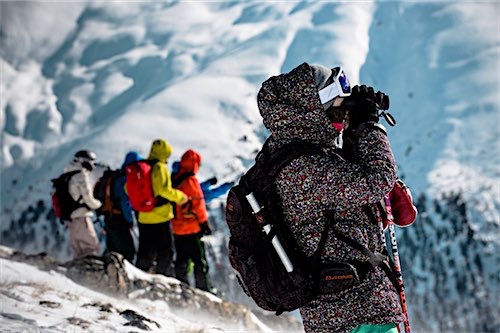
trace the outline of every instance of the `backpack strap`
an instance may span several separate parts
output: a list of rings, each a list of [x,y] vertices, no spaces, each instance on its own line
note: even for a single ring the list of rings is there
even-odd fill
[[[398,282],[397,277],[394,271],[394,264],[389,256],[384,255],[380,253],[375,253],[366,247],[363,246],[358,242],[349,237],[342,234],[333,227],[333,231],[336,237],[350,246],[359,251],[369,258],[367,263],[371,263],[372,268],[378,267],[377,266],[382,268],[391,282],[398,292],[401,291],[402,285]]]
[[[105,211],[111,212],[112,210],[111,193],[111,177],[109,177],[106,179],[105,190],[105,199],[103,204]]]
[[[73,170],[71,171],[66,172],[62,174],[58,177],[59,178],[64,179],[64,180],[68,185],[70,180],[76,174],[81,172],[81,170]],[[51,180],[54,181],[57,179],[57,178],[55,179]]]
[[[304,141],[295,141],[280,147],[272,153],[269,152],[268,141],[266,141],[261,152],[263,155],[265,165],[269,166],[269,175],[274,178],[277,177],[280,171],[294,160],[303,155],[308,155],[323,154],[322,146]]]
[[[103,205],[103,209],[104,211],[109,213],[110,217],[112,215],[121,215],[122,211],[116,207],[113,201],[112,194],[113,196],[112,189],[112,182],[116,179],[115,175],[111,174],[106,180],[105,189],[105,199]]]
[[[294,141],[278,148],[277,150],[270,154],[268,145],[269,139],[264,145],[261,153],[264,154],[264,162],[269,176],[275,179],[283,168],[290,164],[294,160],[303,155],[309,155],[324,154],[323,147],[319,145],[303,141]],[[320,240],[316,249],[312,256],[308,260],[309,267],[315,272],[319,272],[321,265],[321,255],[325,246],[328,237],[329,227],[329,223],[326,223],[324,229],[322,230]]]

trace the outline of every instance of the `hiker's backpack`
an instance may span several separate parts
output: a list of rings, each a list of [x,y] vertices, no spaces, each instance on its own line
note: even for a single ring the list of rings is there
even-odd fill
[[[143,160],[135,161],[125,166],[126,180],[126,186],[131,205],[135,211],[144,212],[148,212],[154,209],[155,205],[155,198],[152,185],[152,171],[154,164],[158,161]]]
[[[74,200],[69,192],[69,182],[72,177],[76,174],[80,172],[80,170],[77,170],[64,173],[57,178],[51,180],[53,185],[53,190],[51,196],[51,200],[52,208],[57,218],[58,218],[62,221],[71,219],[71,213],[75,210],[80,207],[85,207],[86,205]]]
[[[295,142],[282,147],[270,154],[266,142],[256,158],[256,162],[241,178],[239,184],[233,187],[228,194],[226,209],[226,221],[231,234],[228,247],[230,263],[237,273],[237,277],[245,292],[263,309],[273,311],[278,315],[284,311],[292,311],[305,305],[317,297],[319,293],[337,293],[357,285],[377,266],[383,269],[393,284],[399,291],[402,287],[398,283],[394,274],[393,263],[385,253],[375,253],[352,239],[338,232],[334,226],[333,216],[329,219],[321,233],[317,249],[312,256],[307,257],[303,254],[290,230],[285,224],[281,203],[275,184],[275,180],[280,171],[298,157],[304,155],[325,154],[319,146],[303,142]],[[321,263],[321,255],[325,245],[329,230],[347,245],[361,252],[369,259],[365,261],[358,261]]]
[[[106,215],[108,216],[113,215],[122,214],[120,206],[120,202],[116,202],[114,191],[114,184],[115,180],[121,176],[121,171],[108,169],[103,174],[94,187],[94,197],[102,203],[102,205],[99,209],[95,210],[98,215]]]
[[[290,230],[284,224],[284,219],[279,197],[275,185],[275,179],[279,172],[293,160],[302,155],[322,154],[320,147],[311,144],[301,143],[294,143],[283,147],[270,155],[266,143],[256,158],[256,162],[241,178],[239,184],[233,187],[228,194],[226,209],[226,219],[231,235],[229,242],[229,257],[231,265],[237,272],[238,280],[247,294],[262,308],[279,314],[284,311],[292,311],[304,305],[316,296],[318,290],[320,257],[327,235],[327,228],[323,231],[318,249],[312,257],[306,257],[300,250]],[[289,260],[286,267],[272,241],[280,243]],[[262,208],[257,215],[246,197],[252,193],[258,204],[257,209]],[[267,230],[270,232],[263,231],[264,225],[268,225]]]

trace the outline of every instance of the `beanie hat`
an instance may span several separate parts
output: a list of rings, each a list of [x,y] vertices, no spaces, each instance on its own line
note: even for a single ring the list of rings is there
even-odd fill
[[[327,83],[332,74],[332,70],[322,65],[317,64],[314,64],[310,65],[313,71],[313,75],[315,80],[315,84],[318,91],[322,89],[327,86]],[[333,99],[323,104],[323,106],[324,110],[328,109],[333,103]]]

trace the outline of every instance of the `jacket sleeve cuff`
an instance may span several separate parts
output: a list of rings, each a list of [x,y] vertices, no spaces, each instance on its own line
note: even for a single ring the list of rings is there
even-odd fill
[[[383,125],[376,122],[364,122],[359,125],[359,126],[356,134],[359,135],[364,129],[368,128],[375,129],[380,131],[385,135],[387,135],[387,132],[384,126]]]

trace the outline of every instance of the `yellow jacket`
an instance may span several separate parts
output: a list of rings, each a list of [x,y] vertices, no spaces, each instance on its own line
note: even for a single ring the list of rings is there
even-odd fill
[[[164,139],[158,139],[153,142],[151,148],[148,160],[158,160],[158,163],[155,163],[152,170],[152,186],[155,197],[161,197],[175,203],[182,203],[187,200],[186,196],[182,191],[172,188],[170,173],[166,164],[167,158],[172,154],[172,148]],[[155,224],[170,221],[174,216],[172,203],[168,202],[160,206],[156,207],[151,212],[139,212],[138,221],[144,224]]]

